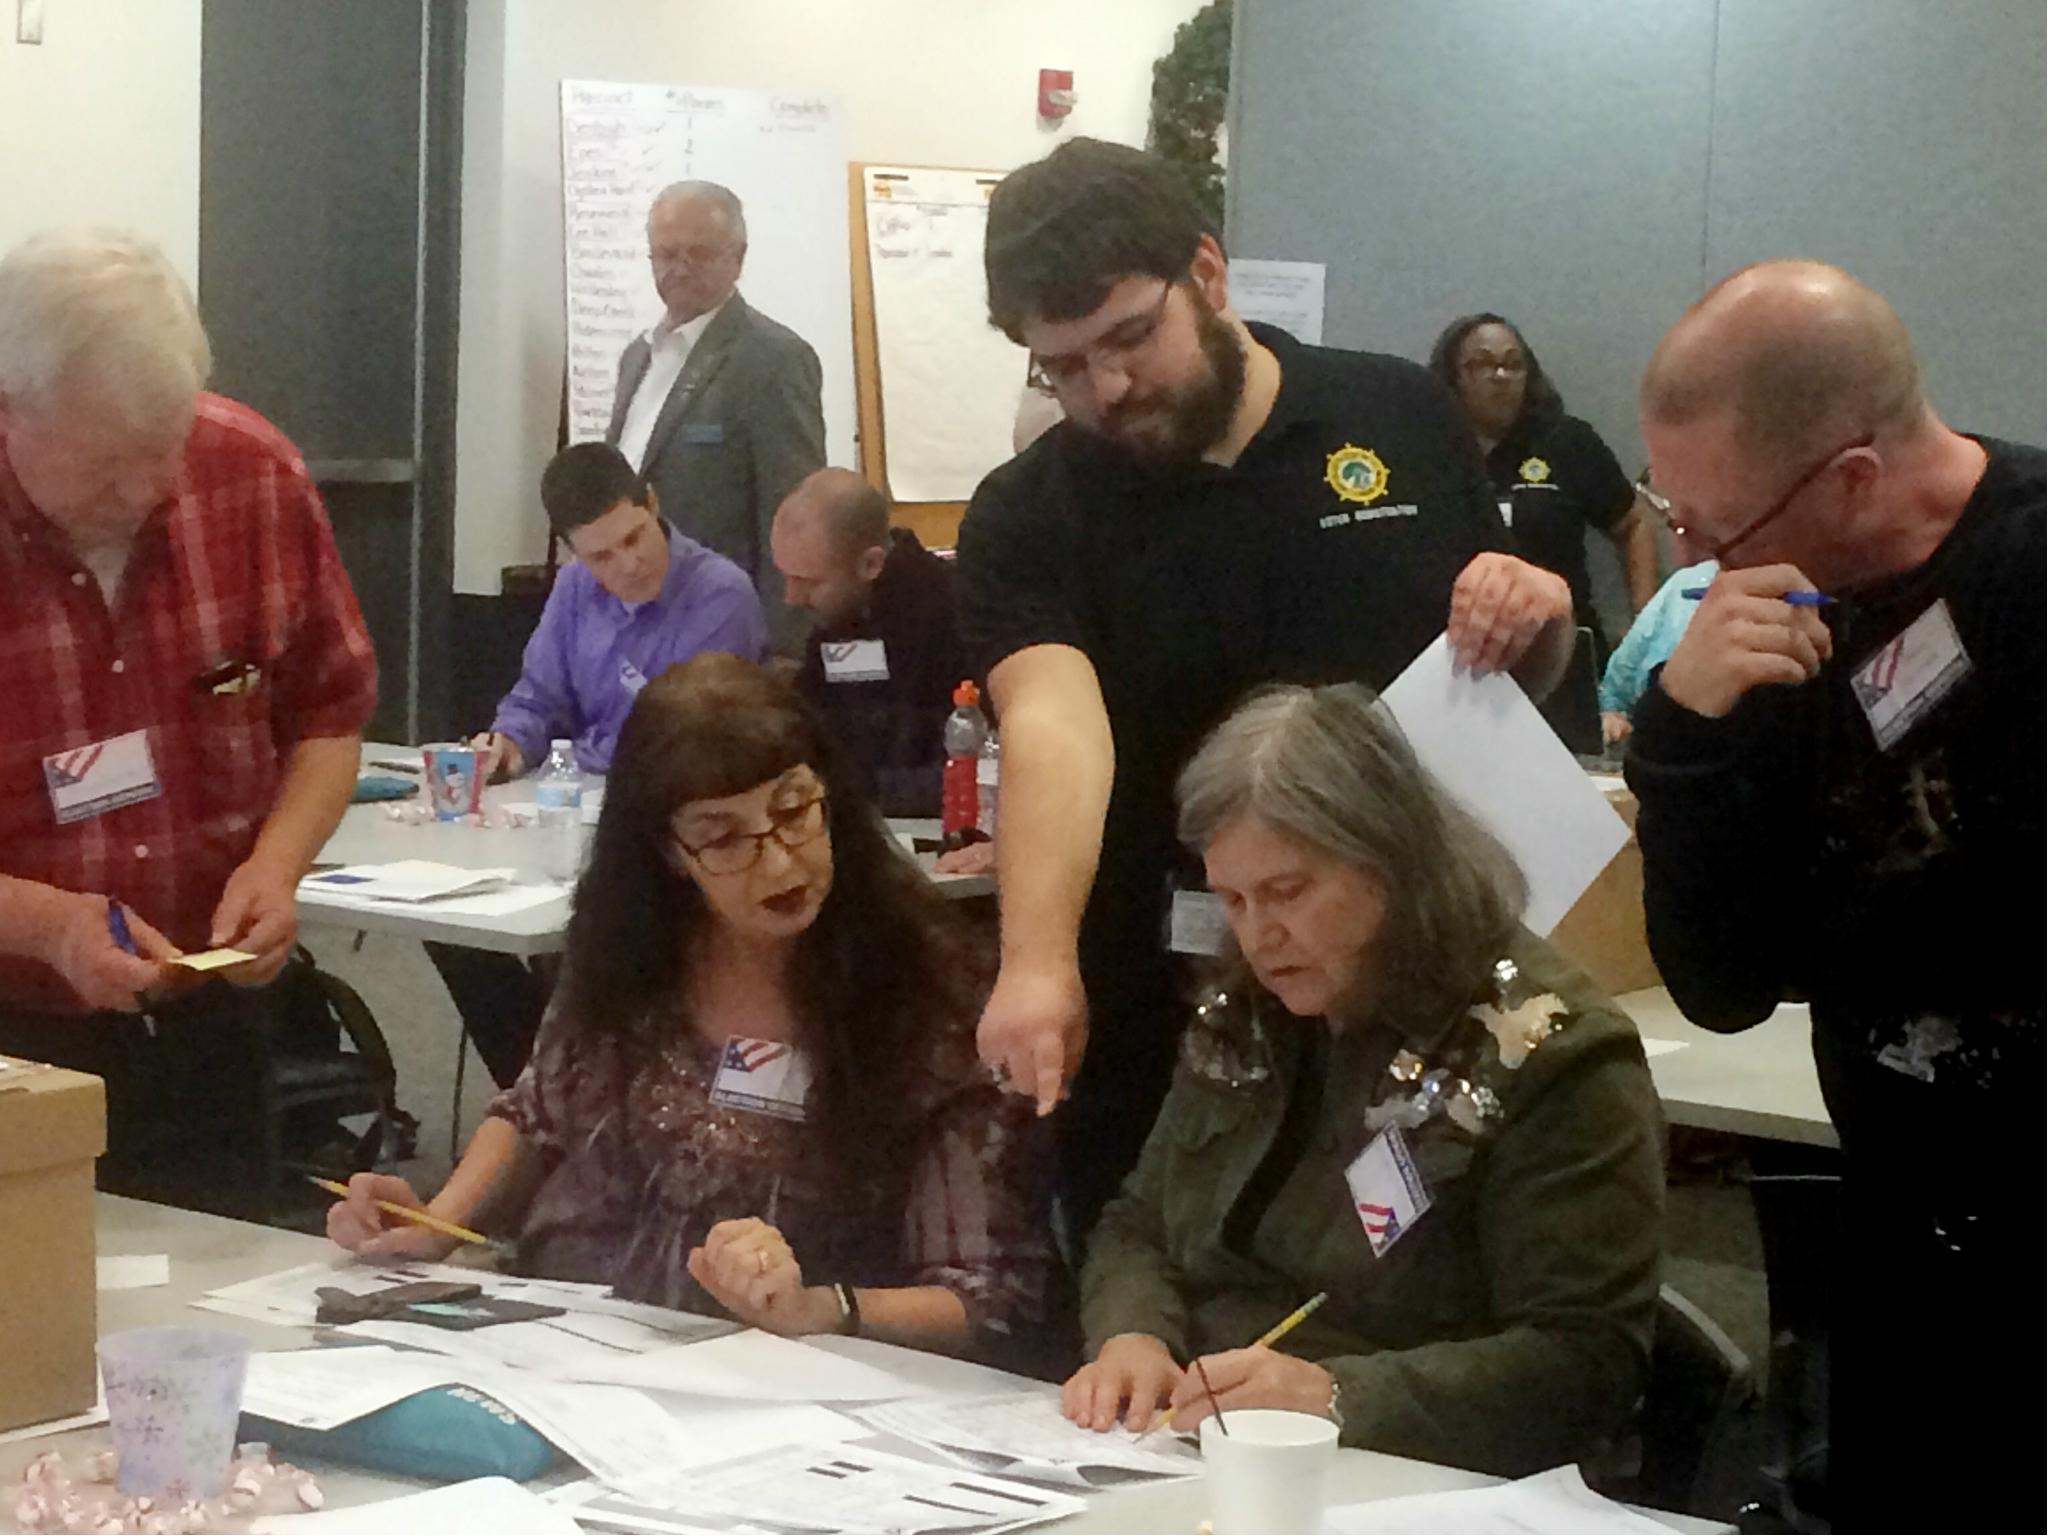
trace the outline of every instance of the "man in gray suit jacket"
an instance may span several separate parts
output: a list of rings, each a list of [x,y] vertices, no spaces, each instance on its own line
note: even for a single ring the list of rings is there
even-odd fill
[[[662,189],[649,211],[648,236],[653,282],[667,309],[662,321],[624,349],[608,438],[655,488],[664,514],[686,535],[735,561],[755,580],[777,650],[794,655],[807,628],[806,616],[785,604],[769,538],[774,512],[790,489],[825,463],[820,361],[811,346],[791,330],[750,307],[735,290],[748,246],[740,199],[717,183],[686,180]]]

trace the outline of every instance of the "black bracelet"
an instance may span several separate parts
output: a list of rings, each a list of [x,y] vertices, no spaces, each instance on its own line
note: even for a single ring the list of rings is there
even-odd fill
[[[851,1286],[842,1282],[834,1282],[832,1287],[840,1309],[840,1318],[837,1332],[843,1335],[858,1336],[861,1331],[861,1318],[857,1294]]]

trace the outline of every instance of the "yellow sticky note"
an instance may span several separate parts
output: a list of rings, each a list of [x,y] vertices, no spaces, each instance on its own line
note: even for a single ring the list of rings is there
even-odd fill
[[[232,948],[219,948],[203,952],[183,955],[171,963],[196,971],[204,972],[227,966],[248,962],[257,959],[255,955]]]

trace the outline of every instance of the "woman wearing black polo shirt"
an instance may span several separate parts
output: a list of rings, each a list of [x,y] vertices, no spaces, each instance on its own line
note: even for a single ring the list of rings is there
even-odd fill
[[[1590,628],[1603,659],[1609,647],[1592,605],[1584,535],[1589,526],[1612,540],[1624,568],[1632,611],[1639,611],[1657,589],[1657,557],[1651,521],[1613,455],[1589,424],[1566,413],[1560,396],[1516,327],[1498,314],[1482,313],[1462,317],[1445,329],[1433,347],[1428,367],[1454,393],[1478,439],[1518,553],[1568,580],[1578,624]]]

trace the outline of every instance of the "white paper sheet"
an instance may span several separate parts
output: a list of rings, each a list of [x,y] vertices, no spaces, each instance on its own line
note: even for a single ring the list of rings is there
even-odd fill
[[[1303,343],[1321,345],[1323,338],[1326,268],[1324,263],[1242,258],[1233,258],[1228,264],[1228,292],[1231,308],[1240,318],[1273,324]]]
[[[167,1253],[124,1255],[100,1255],[96,1261],[97,1289],[102,1291],[147,1288],[169,1284],[170,1262]]]
[[[1202,1464],[1194,1451],[1169,1435],[1144,1440],[1120,1426],[1101,1433],[1074,1425],[1061,1414],[1057,1389],[965,1399],[949,1398],[896,1402],[857,1410],[857,1417],[874,1430],[915,1442],[979,1472],[1053,1482],[1085,1491],[1141,1478],[1184,1478],[1200,1474]]]
[[[924,1389],[907,1376],[792,1339],[750,1330],[609,1362],[602,1375],[604,1381],[703,1396],[774,1402],[874,1402],[921,1394]]]
[[[1668,1536],[1674,1529],[1588,1490],[1576,1466],[1568,1466],[1494,1487],[1453,1493],[1410,1496],[1326,1509],[1324,1531],[1342,1536],[1376,1536],[1380,1533],[1413,1533],[1417,1536],[1454,1533],[1625,1533],[1629,1536]]]
[[[440,1357],[375,1345],[252,1352],[244,1390],[243,1411],[311,1430],[329,1430],[436,1386],[462,1382],[461,1367]]]
[[[361,901],[416,903],[430,901],[443,908],[447,898],[495,889],[512,881],[518,872],[511,868],[475,870],[428,860],[403,860],[380,864],[363,864],[310,874],[300,881],[299,893]]]
[[[582,1531],[565,1507],[552,1504],[505,1478],[476,1479],[387,1500],[301,1515],[268,1517],[254,1522],[250,1531],[282,1536],[412,1536],[423,1531],[443,1536],[582,1536]]]
[[[1447,640],[1441,636],[1385,690],[1384,698],[1424,767],[1503,842],[1519,863],[1530,887],[1524,922],[1534,933],[1547,935],[1628,840],[1628,829],[1515,682],[1498,672],[1482,678],[1455,671]]]
[[[862,1448],[839,1447],[822,1451],[799,1446],[767,1451],[697,1470],[689,1479],[689,1503],[679,1508],[701,1520],[722,1510],[726,1517],[822,1531],[1002,1531],[1078,1514],[1086,1505],[1071,1495],[912,1460]]]
[[[769,1529],[737,1520],[723,1514],[704,1514],[693,1507],[683,1508],[635,1499],[592,1478],[550,1487],[541,1496],[549,1503],[569,1510],[588,1528],[696,1536],[701,1532],[754,1533]]]
[[[1641,1043],[1647,1058],[1653,1058],[1685,1049],[1691,1042],[1662,1039],[1644,1038]]]
[[[864,171],[866,241],[872,286],[886,464],[891,495],[900,502],[965,501],[985,474],[1012,457],[1016,415],[1030,369],[1026,351],[988,323],[983,253],[988,197],[1002,172],[871,166]]]

